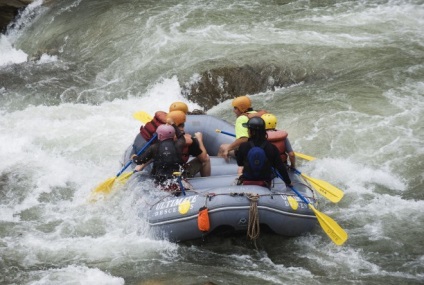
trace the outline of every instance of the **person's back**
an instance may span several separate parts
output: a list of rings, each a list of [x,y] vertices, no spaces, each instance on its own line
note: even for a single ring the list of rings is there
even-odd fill
[[[274,175],[273,176],[274,169],[280,173],[285,183],[290,185],[291,181],[288,175],[287,170],[280,156],[277,148],[271,143],[267,141],[265,129],[265,124],[263,119],[259,117],[255,117],[250,119],[245,125],[248,128],[250,137],[247,142],[243,142],[240,146],[237,155],[237,164],[243,168],[239,181],[242,185],[258,185],[266,187],[270,187],[271,180],[273,179]]]
[[[243,169],[241,178],[243,185],[257,185],[269,187],[270,183],[273,178],[273,171],[271,165],[275,151],[270,143],[266,141],[254,141],[250,138],[249,141],[241,144],[239,150],[240,155],[244,155],[243,162]]]
[[[155,144],[149,147],[146,152],[139,157],[135,156],[134,155],[133,160],[138,166],[134,169],[138,171],[142,170],[149,161],[153,160],[153,167],[151,173],[157,183],[163,183],[167,180],[173,177],[173,173],[180,171],[180,167],[182,164],[181,154],[183,145],[180,143],[175,141],[175,130],[173,126],[165,124],[167,125],[160,125],[156,131],[158,138],[158,143]]]
[[[154,156],[152,174],[155,178],[156,182],[162,183],[166,180],[174,177],[173,172],[180,172],[180,167],[182,164],[181,155],[180,152],[182,151],[177,149],[178,147],[173,139],[174,138],[170,138],[159,142],[156,148],[156,153]]]

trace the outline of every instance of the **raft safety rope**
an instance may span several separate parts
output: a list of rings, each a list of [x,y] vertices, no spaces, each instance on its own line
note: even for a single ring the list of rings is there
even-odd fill
[[[248,193],[247,196],[250,202],[248,227],[247,234],[248,238],[253,241],[256,248],[257,248],[256,243],[256,239],[259,237],[260,233],[259,218],[259,214],[257,205],[257,201],[258,201],[260,197],[258,194]]]

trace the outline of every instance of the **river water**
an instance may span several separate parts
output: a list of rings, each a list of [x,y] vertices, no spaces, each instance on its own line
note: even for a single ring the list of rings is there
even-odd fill
[[[203,284],[207,282],[218,284],[424,284],[424,95],[424,1],[275,0],[241,1],[56,0],[43,5],[39,0],[28,7],[0,40],[0,284]],[[278,128],[286,129],[296,151],[317,157],[317,161],[297,163],[301,172],[334,184],[345,192],[343,200],[336,204],[321,199],[319,210],[333,218],[350,236],[342,247],[335,246],[319,227],[307,236],[284,238],[263,234],[257,242],[258,250],[244,236],[183,244],[177,244],[151,238],[145,222],[138,217],[141,194],[125,188],[104,201],[89,204],[86,200],[94,187],[120,170],[119,159],[138,131],[140,123],[131,117],[134,112],[164,110],[175,100],[186,101],[190,108],[205,108],[208,113],[235,122],[229,98],[247,93],[251,97],[255,108],[265,108],[278,116]]]

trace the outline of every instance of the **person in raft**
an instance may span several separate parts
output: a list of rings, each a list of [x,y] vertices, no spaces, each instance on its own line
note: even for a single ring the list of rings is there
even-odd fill
[[[275,145],[279,151],[281,157],[286,166],[289,158],[290,162],[290,168],[295,169],[296,167],[296,161],[295,154],[288,138],[288,133],[283,130],[277,130],[276,128],[277,124],[277,120],[276,116],[270,113],[267,113],[261,116],[265,123],[265,127],[268,141]]]
[[[250,98],[246,96],[241,96],[236,98],[232,101],[233,111],[237,118],[235,124],[235,134],[236,138],[235,141],[230,144],[222,144],[217,155],[226,159],[230,157],[235,157],[235,152],[239,147],[242,143],[247,141],[249,137],[247,128],[243,126],[250,118],[254,117],[258,117],[267,112],[263,110],[257,111],[253,110]]]
[[[290,178],[288,174],[286,165],[282,161],[279,151],[273,144],[268,141],[265,128],[265,123],[263,119],[259,117],[253,117],[243,124],[248,129],[249,135],[249,139],[245,142],[241,143],[236,157],[238,166],[242,167],[242,173],[238,181],[237,185],[257,185],[269,188],[271,187],[271,182],[274,177],[274,170],[278,172],[287,186],[292,186]]]
[[[177,140],[180,141],[183,146],[182,153],[183,166],[184,170],[183,175],[185,177],[193,177],[200,172],[201,177],[206,177],[211,175],[211,165],[210,158],[205,147],[203,143],[203,137],[201,132],[197,132],[193,135],[186,133],[184,129],[186,120],[186,114],[182,111],[178,110],[174,110],[169,113],[167,117],[167,122],[173,126],[176,130]],[[190,156],[196,157],[189,161]]]
[[[150,173],[154,178],[155,183],[160,186],[162,190],[171,191],[176,191],[180,190],[180,186],[174,173],[180,172],[184,163],[182,159],[182,152],[184,145],[182,140],[176,140],[175,129],[173,126],[166,124],[162,124],[155,130],[158,138],[158,142],[150,146],[142,155],[138,156],[134,155],[132,158],[133,162],[137,165],[134,170],[139,171],[143,170],[148,163],[152,161],[153,165],[152,169]]]
[[[145,125],[141,125],[140,130],[140,134],[145,141],[149,141],[153,136],[159,126],[167,123],[167,113],[163,111],[159,111],[155,112],[154,116],[151,121],[147,122]],[[176,111],[181,111],[185,113],[186,115],[188,112],[188,106],[183,102],[176,101],[171,104],[169,108],[169,112]]]

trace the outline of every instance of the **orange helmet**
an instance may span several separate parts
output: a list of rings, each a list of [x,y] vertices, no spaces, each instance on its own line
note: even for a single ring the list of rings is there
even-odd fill
[[[178,110],[184,112],[186,115],[188,112],[188,106],[183,102],[174,102],[170,105],[169,109],[169,113],[170,112]]]
[[[251,108],[251,100],[246,96],[242,96],[235,98],[232,102],[232,106],[237,108],[242,112],[244,113],[245,112],[250,108]]]
[[[177,110],[175,111],[171,111],[173,112],[168,113],[167,118],[171,118],[174,121],[175,125],[179,126],[180,124],[185,123],[186,119],[186,115],[183,111]]]

